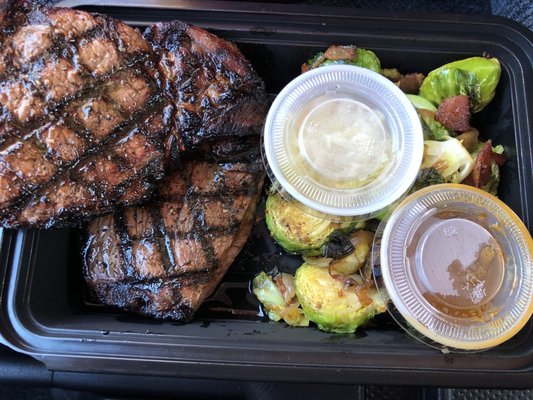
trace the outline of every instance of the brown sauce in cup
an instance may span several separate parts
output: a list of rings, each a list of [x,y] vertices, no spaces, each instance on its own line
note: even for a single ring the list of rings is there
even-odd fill
[[[438,311],[451,317],[488,321],[497,311],[491,301],[502,285],[505,265],[503,252],[499,244],[484,225],[483,217],[455,212],[438,212],[428,214],[416,227],[407,248],[408,266],[418,289],[427,302]]]

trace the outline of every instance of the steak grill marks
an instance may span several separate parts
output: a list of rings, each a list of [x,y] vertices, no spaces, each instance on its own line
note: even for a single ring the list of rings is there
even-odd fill
[[[84,216],[109,210],[119,201],[135,202],[148,196],[152,184],[162,176],[164,149],[163,138],[168,129],[163,112],[164,102],[160,88],[161,84],[151,47],[136,30],[107,17],[66,9],[46,9],[5,15],[1,39],[2,57],[0,64],[0,218],[3,226],[51,225],[82,220]],[[148,181],[144,188],[130,187],[135,178]]]
[[[121,213],[102,217],[90,224],[87,245],[84,250],[84,273],[89,284],[98,298],[108,304],[114,305],[140,313],[158,317],[186,321],[190,320],[195,310],[216,285],[233,260],[232,246],[242,247],[240,236],[246,238],[253,223],[253,215],[261,186],[262,170],[261,161],[258,156],[254,161],[235,163],[210,163],[188,160],[181,169],[163,180],[156,200],[147,206],[125,208]]]
[[[177,21],[153,26],[146,30],[143,38],[136,30],[110,18],[67,9],[34,8],[1,13],[0,53],[0,224],[5,227],[34,226],[39,227],[75,223],[109,211],[116,211],[116,215],[105,215],[90,223],[84,253],[84,274],[97,299],[105,303],[152,316],[188,321],[205,297],[212,292],[244,244],[253,226],[254,215],[263,179],[262,162],[257,153],[260,131],[267,109],[264,85],[235,46],[203,30]],[[141,207],[119,208],[135,204],[151,195],[163,175],[164,166],[170,175],[162,181],[152,203]]]
[[[202,30],[177,21],[153,26],[146,30],[144,39],[138,31],[108,17],[67,9],[15,8],[1,15],[0,54],[0,224],[5,227],[50,226],[78,224],[92,216],[112,211],[117,204],[133,204],[147,198],[163,174],[163,167],[178,161],[184,152],[202,153],[205,158],[235,159],[257,148],[259,132],[266,109],[264,85],[234,45]]]

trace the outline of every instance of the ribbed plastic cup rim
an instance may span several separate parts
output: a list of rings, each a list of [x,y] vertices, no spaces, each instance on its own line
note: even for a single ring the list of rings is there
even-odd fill
[[[331,65],[317,68],[300,75],[283,88],[274,101],[267,116],[264,127],[264,151],[272,176],[290,196],[309,208],[328,215],[345,216],[373,215],[396,201],[409,190],[416,178],[423,157],[423,135],[420,121],[415,109],[402,91],[385,77],[370,70],[350,65]],[[283,157],[283,142],[287,122],[291,112],[310,91],[328,88],[335,84],[339,87],[346,87],[357,92],[363,99],[362,103],[368,100],[386,114],[393,143],[394,161],[389,169],[378,178],[375,184],[356,190],[340,190],[333,194],[324,192],[324,187],[318,184],[309,184],[305,177],[297,174],[289,179],[279,166],[286,161]]]
[[[389,310],[394,317],[399,312],[401,319],[395,318],[404,329],[413,334],[412,327],[421,335],[415,337],[430,345],[432,341],[453,349],[478,351],[488,349],[504,342],[514,336],[527,322],[533,313],[533,239],[524,224],[508,206],[497,198],[480,189],[460,184],[442,184],[419,190],[402,201],[384,224],[380,237],[379,253],[380,261],[380,275],[392,302]],[[473,206],[497,222],[488,228],[496,236],[500,237],[500,245],[509,251],[505,258],[504,275],[504,286],[500,288],[498,296],[505,299],[505,303],[497,305],[499,310],[490,320],[471,324],[459,324],[458,319],[454,319],[435,311],[419,292],[414,283],[412,273],[406,264],[408,240],[423,214],[435,209],[454,210],[454,204]],[[511,287],[510,293],[505,291]]]

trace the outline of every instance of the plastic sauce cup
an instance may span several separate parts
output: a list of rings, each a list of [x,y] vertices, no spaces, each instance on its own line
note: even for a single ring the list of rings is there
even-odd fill
[[[382,222],[377,233],[373,251],[377,286],[385,287],[392,301],[389,310],[398,323],[415,337],[430,345],[443,348],[476,351],[491,348],[511,338],[526,324],[533,312],[533,240],[521,220],[501,200],[479,189],[459,184],[442,184],[419,190],[402,201],[386,221]]]
[[[417,113],[405,95],[397,86],[381,75],[360,67],[346,65],[323,66],[302,74],[287,85],[278,95],[270,108],[264,127],[264,151],[272,179],[283,189],[282,193],[299,202],[308,208],[324,215],[370,218],[405,194],[414,182],[422,160],[423,150],[423,133]]]

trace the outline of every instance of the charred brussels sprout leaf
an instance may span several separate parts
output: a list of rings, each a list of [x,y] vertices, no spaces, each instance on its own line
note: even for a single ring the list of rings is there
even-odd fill
[[[321,252],[324,257],[331,258],[339,258],[344,256],[353,252],[354,248],[349,238],[345,235],[339,232],[333,232],[328,239],[328,241],[321,247]]]
[[[342,257],[333,258],[332,256],[316,257],[308,256],[304,256],[304,261],[308,264],[316,266],[328,267],[333,274],[348,275],[352,274],[361,269],[369,259],[368,256],[372,247],[374,236],[373,232],[363,230],[359,230],[352,233],[348,236],[343,236],[343,239],[347,240],[350,244],[351,251]]]
[[[420,170],[418,174],[414,184],[410,192],[414,192],[425,187],[438,184],[444,183],[445,181],[442,175],[434,168],[425,168]]]
[[[501,67],[499,61],[495,58],[473,57],[449,63],[430,72],[424,80],[420,89],[420,95],[434,104],[438,106],[443,100],[449,97],[461,95],[468,95],[470,102],[470,107],[472,112],[478,112],[484,108],[492,99],[501,74]]]

